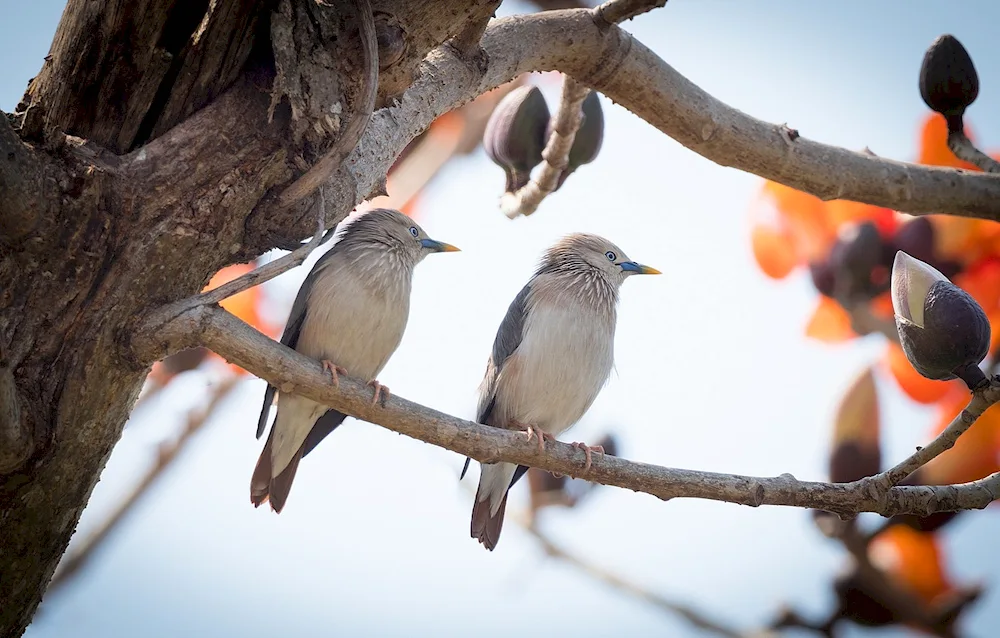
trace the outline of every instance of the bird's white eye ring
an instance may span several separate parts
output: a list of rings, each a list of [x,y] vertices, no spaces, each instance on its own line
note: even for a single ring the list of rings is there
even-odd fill
[[[610,261],[614,262],[617,258],[616,254],[612,251],[606,251],[605,255]]]
[[[414,237],[418,237],[419,233],[418,229],[414,226],[415,227],[410,227],[409,231],[412,236]]]

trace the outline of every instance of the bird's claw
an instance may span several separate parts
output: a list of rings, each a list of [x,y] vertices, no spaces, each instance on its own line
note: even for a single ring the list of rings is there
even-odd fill
[[[321,361],[323,369],[330,372],[335,387],[339,388],[339,374],[349,375],[348,371],[344,368],[328,360],[324,360]]]
[[[383,407],[385,406],[385,403],[391,395],[389,387],[383,385],[375,379],[372,379],[366,384],[374,388],[374,392],[372,401],[372,405],[378,404],[380,399]]]
[[[570,445],[584,451],[586,459],[585,464],[584,473],[588,473],[592,465],[592,453],[595,452],[600,453],[602,456],[606,453],[602,445],[590,446],[581,442],[575,442]]]
[[[544,451],[545,443],[546,440],[556,441],[554,436],[540,429],[537,429],[530,425],[526,425],[525,433],[527,441],[531,442],[532,438],[537,438],[538,444],[538,448],[540,452]]]

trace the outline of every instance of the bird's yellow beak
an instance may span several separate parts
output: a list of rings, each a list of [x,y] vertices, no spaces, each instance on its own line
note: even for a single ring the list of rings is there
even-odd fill
[[[640,264],[633,261],[623,262],[620,265],[623,270],[638,274],[662,274],[661,271],[646,265]]]
[[[436,252],[456,252],[461,250],[453,245],[428,238],[421,241],[422,246]]]

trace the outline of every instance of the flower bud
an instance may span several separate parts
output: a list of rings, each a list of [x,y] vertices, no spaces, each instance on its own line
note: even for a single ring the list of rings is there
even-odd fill
[[[977,98],[979,87],[978,76],[970,56],[961,43],[953,35],[942,35],[934,41],[925,54],[920,70],[919,85],[921,96],[929,108],[944,115],[948,121],[949,131],[958,132],[963,130],[961,118],[967,108]]]
[[[590,91],[582,103],[581,107],[583,119],[574,139],[568,158],[568,164],[565,170],[561,173],[557,183],[556,190],[558,190],[569,175],[582,165],[592,162],[597,156],[603,142],[604,130],[604,119],[599,97],[596,91]]]
[[[891,280],[891,295],[897,328],[902,348],[912,366],[922,375],[930,379],[941,380],[960,378],[973,390],[987,380],[978,365],[988,353],[991,335],[990,324],[983,310],[970,295],[950,282],[942,273],[929,265],[910,256],[902,251],[898,251],[894,261]]]
[[[549,109],[539,89],[534,86],[521,86],[511,91],[497,104],[486,125],[483,140],[485,151],[492,161],[502,167],[506,174],[506,192],[514,192],[529,182],[531,170],[541,162],[546,140],[546,130],[549,120]]]

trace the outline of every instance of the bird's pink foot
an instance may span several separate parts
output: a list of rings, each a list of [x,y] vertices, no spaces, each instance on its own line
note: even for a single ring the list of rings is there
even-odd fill
[[[386,401],[391,395],[389,387],[383,385],[375,379],[372,379],[366,384],[374,388],[374,393],[372,403],[374,405],[378,404],[381,398],[382,405],[384,406]]]
[[[323,369],[331,373],[334,386],[339,388],[339,374],[349,375],[348,371],[344,368],[328,360],[324,360],[321,361]]]
[[[557,439],[554,436],[539,429],[534,428],[533,426],[515,422],[515,425],[525,428],[525,434],[529,443],[533,438],[537,438],[539,451],[544,451],[545,440],[555,441]]]
[[[603,456],[605,453],[603,446],[590,446],[581,442],[575,442],[570,445],[584,451],[586,458],[584,473],[588,472],[592,465],[592,452],[598,452]]]

